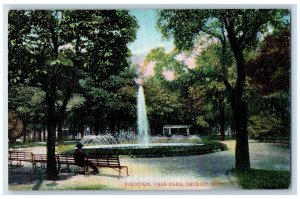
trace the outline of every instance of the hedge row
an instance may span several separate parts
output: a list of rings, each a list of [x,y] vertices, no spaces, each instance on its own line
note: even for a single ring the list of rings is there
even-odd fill
[[[177,156],[194,155],[198,155],[216,152],[218,151],[222,151],[227,149],[226,145],[223,144],[219,142],[213,141],[201,145],[181,146],[158,146],[146,148],[125,148],[127,147],[119,148],[104,148],[84,149],[87,154],[92,155],[124,155],[132,157],[160,157]],[[64,153],[66,153],[70,154],[74,152],[72,151],[68,151]]]

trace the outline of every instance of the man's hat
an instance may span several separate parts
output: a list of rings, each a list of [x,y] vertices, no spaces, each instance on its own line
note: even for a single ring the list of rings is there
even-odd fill
[[[77,149],[78,148],[82,148],[83,146],[83,144],[79,142],[79,143],[76,144]]]

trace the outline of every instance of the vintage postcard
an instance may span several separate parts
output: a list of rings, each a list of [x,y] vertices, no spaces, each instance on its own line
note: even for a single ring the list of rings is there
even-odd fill
[[[132,191],[189,190],[289,190],[291,185],[291,11],[289,7],[270,9],[204,9],[198,7],[194,9],[40,9],[11,9],[7,12],[8,60],[8,144],[7,157],[8,189],[12,192],[32,190],[128,190]]]

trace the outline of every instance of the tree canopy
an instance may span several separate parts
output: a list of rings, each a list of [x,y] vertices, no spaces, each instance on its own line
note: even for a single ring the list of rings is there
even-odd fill
[[[175,48],[168,52],[164,47],[158,47],[150,50],[145,58],[143,66],[138,66],[131,61],[132,55],[127,45],[135,40],[138,27],[137,20],[128,10],[10,10],[9,15],[8,34],[9,124],[9,138],[12,142],[21,136],[24,141],[32,139],[28,134],[28,130],[41,141],[41,133],[47,138],[47,175],[50,180],[57,176],[55,164],[55,143],[62,144],[67,136],[71,134],[74,139],[89,134],[99,135],[108,133],[114,136],[134,131],[136,127],[136,94],[138,87],[134,80],[138,74],[138,68],[147,69],[152,66],[155,74],[142,77],[148,116],[152,135],[162,134],[162,126],[169,124],[181,124],[192,125],[191,132],[202,136],[219,135],[224,141],[226,131],[236,138],[236,168],[242,170],[250,168],[248,141],[248,131],[251,138],[262,140],[269,137],[289,138],[290,126],[290,41],[289,10],[259,9],[213,9],[193,10],[157,10],[157,25],[165,39],[173,39]]]
[[[69,101],[74,93],[80,92],[80,79],[90,78],[95,86],[101,86],[101,82],[108,79],[113,75],[117,75],[125,68],[129,66],[127,58],[130,54],[127,44],[135,40],[137,25],[136,20],[125,10],[18,10],[11,10],[9,13],[9,78],[10,86],[23,84],[42,89],[45,93],[48,138],[47,143],[47,173],[49,178],[56,177],[55,152],[56,127],[58,127],[58,134],[59,142],[62,142],[62,128],[66,115],[66,109]]]
[[[219,40],[223,47],[223,56],[219,56],[224,68],[225,64],[225,48],[228,43],[234,57],[236,68],[236,79],[233,86],[229,83],[225,74],[223,78],[224,83],[228,91],[235,123],[236,139],[236,169],[243,170],[250,168],[250,163],[248,143],[247,120],[247,103],[243,98],[246,81],[246,73],[245,64],[247,60],[245,58],[245,50],[255,47],[258,41],[269,32],[272,27],[284,27],[288,25],[289,21],[287,17],[289,12],[288,10],[256,9],[216,9],[214,10],[209,9],[205,10],[162,10],[158,11],[158,17],[157,24],[165,38],[173,37],[176,48],[183,51],[190,51],[194,48],[201,36],[206,35],[213,37]]]

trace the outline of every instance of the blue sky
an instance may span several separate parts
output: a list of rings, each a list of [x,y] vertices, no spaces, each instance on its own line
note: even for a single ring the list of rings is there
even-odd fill
[[[157,29],[156,26],[156,11],[153,9],[133,9],[129,12],[136,17],[139,27],[136,40],[132,43],[128,45],[133,54],[133,59],[134,63],[136,63],[140,64],[143,60],[146,54],[150,52],[151,49],[159,47],[164,47],[168,50],[171,50],[173,47],[172,41],[167,41],[162,39],[161,34]]]

